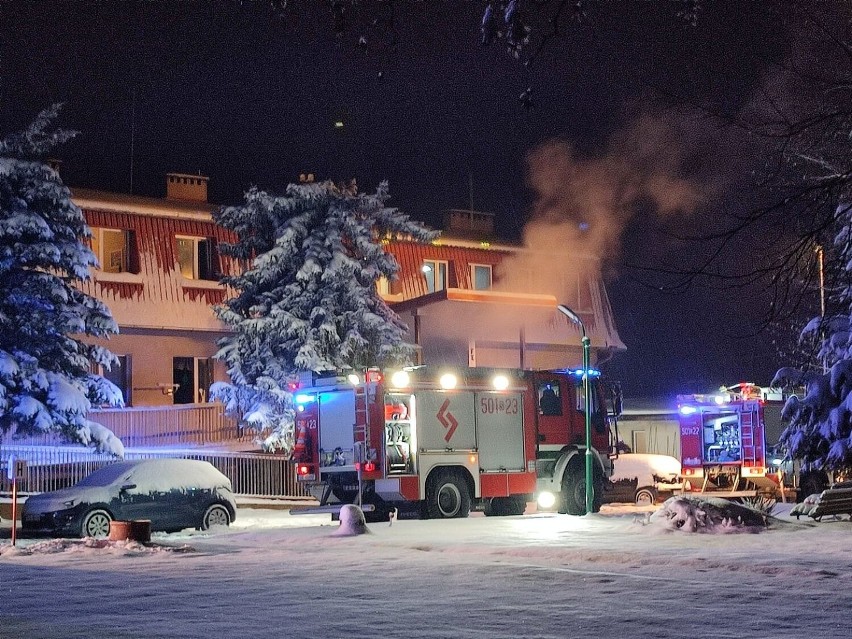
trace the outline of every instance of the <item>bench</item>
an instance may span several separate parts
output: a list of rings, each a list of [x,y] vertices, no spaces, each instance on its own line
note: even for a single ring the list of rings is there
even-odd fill
[[[790,515],[798,518],[803,515],[808,516],[819,522],[824,516],[847,514],[852,515],[852,481],[846,481],[834,485],[821,493],[808,496],[805,500],[791,509]]]

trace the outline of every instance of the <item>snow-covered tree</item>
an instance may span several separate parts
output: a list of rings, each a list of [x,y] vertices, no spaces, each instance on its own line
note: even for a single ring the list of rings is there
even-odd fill
[[[234,329],[234,334],[222,339],[217,357],[227,364],[231,384],[214,384],[210,395],[225,402],[227,410],[252,426],[274,430],[273,443],[286,450],[292,446],[292,403],[288,385],[298,372],[353,369],[409,363],[414,346],[404,342],[405,326],[378,294],[376,284],[381,276],[394,281],[399,267],[392,255],[383,250],[383,238],[398,237],[427,242],[438,236],[396,209],[385,206],[389,198],[387,182],[381,184],[374,195],[359,194],[353,184],[344,187],[328,182],[289,185],[281,197],[252,188],[242,205],[222,208],[213,215],[216,222],[235,233],[238,241],[221,247],[221,252],[249,265],[240,275],[224,277],[222,282],[238,293],[216,309],[219,318]]]
[[[773,386],[796,386],[804,389],[804,396],[792,395],[782,411],[782,418],[789,424],[781,436],[781,443],[793,458],[801,459],[806,469],[833,471],[848,471],[852,466],[852,207],[840,206],[837,213],[840,229],[835,238],[833,250],[829,252],[833,262],[843,265],[842,270],[846,277],[839,277],[832,288],[831,305],[839,310],[811,320],[802,331],[802,340],[818,340],[820,344],[818,357],[826,371],[783,368],[776,373]]]
[[[89,267],[98,263],[85,241],[91,234],[81,211],[55,171],[42,161],[49,152],[74,135],[51,127],[59,109],[57,105],[42,112],[25,131],[0,139],[0,436],[52,432],[117,455],[124,455],[121,443],[107,428],[86,419],[92,404],[122,404],[121,391],[105,378],[89,372],[93,363],[109,367],[115,357],[104,348],[81,341],[82,336],[103,337],[116,333],[118,329],[107,306],[74,286],[90,277]]]

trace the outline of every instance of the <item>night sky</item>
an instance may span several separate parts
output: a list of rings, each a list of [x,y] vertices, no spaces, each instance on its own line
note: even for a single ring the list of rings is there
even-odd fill
[[[478,41],[482,2],[417,1],[390,3],[360,2],[345,18],[343,35],[336,34],[328,1],[290,2],[279,18],[266,2],[46,1],[0,0],[0,135],[23,128],[39,110],[56,101],[65,103],[60,124],[81,134],[59,152],[63,179],[71,186],[163,197],[166,171],[209,175],[212,203],[236,203],[251,185],[277,192],[306,172],[336,180],[356,178],[361,189],[372,191],[381,180],[389,180],[393,205],[437,228],[445,208],[472,208],[495,213],[501,238],[516,242],[542,202],[533,183],[583,181],[572,193],[566,219],[607,226],[605,274],[619,332],[628,349],[605,367],[607,373],[622,380],[629,397],[706,390],[747,380],[766,385],[781,362],[766,332],[757,335],[761,290],[737,291],[698,284],[684,292],[667,293],[653,267],[685,263],[706,249],[659,232],[661,227],[692,231],[722,223],[722,212],[750,206],[762,196],[752,186],[753,172],[762,166],[758,148],[736,131],[722,127],[695,104],[733,113],[748,106],[771,77],[770,63],[788,56],[790,25],[784,11],[766,3],[708,3],[694,27],[675,17],[675,3],[610,2],[590,11],[587,24],[569,26],[527,67],[511,57],[501,42],[484,48]],[[570,162],[533,176],[528,159],[542,144],[571,148]],[[759,241],[736,249],[736,259],[759,260]],[[531,86],[532,106],[524,109],[517,96]],[[597,217],[609,203],[619,210]]]

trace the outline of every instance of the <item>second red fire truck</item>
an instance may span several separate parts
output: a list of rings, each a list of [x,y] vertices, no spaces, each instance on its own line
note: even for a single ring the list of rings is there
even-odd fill
[[[585,421],[582,370],[526,371],[472,368],[453,371],[416,367],[387,376],[375,369],[358,378],[331,376],[305,379],[295,395],[297,410],[294,456],[298,478],[320,502],[320,508],[333,512],[345,503],[359,503],[377,518],[385,518],[394,509],[399,516],[434,518],[466,517],[473,508],[489,515],[523,514],[528,501],[538,500],[541,506],[573,514],[585,514]],[[604,479],[611,475],[615,438],[605,392],[596,371],[590,371],[594,511],[600,507]]]
[[[758,389],[750,384],[741,384],[715,394],[678,396],[682,472],[685,491],[729,497],[751,497],[761,494],[774,496],[780,484],[767,468],[765,437],[764,406]]]

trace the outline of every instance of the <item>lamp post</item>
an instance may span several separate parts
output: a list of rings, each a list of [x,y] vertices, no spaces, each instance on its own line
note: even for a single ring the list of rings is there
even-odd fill
[[[586,333],[584,324],[578,315],[565,305],[560,304],[556,308],[571,321],[580,327],[582,336],[583,358],[583,380],[585,423],[585,508],[587,514],[593,512],[594,490],[592,480],[593,475],[592,470],[591,422],[591,401],[589,371],[590,367],[590,340]]]
[[[820,305],[820,328],[819,332],[821,340],[824,336],[826,307],[825,294],[824,259],[824,251],[823,246],[818,244],[815,248],[817,258],[817,262],[819,281]],[[824,357],[823,360],[823,373],[826,373],[828,368]]]

